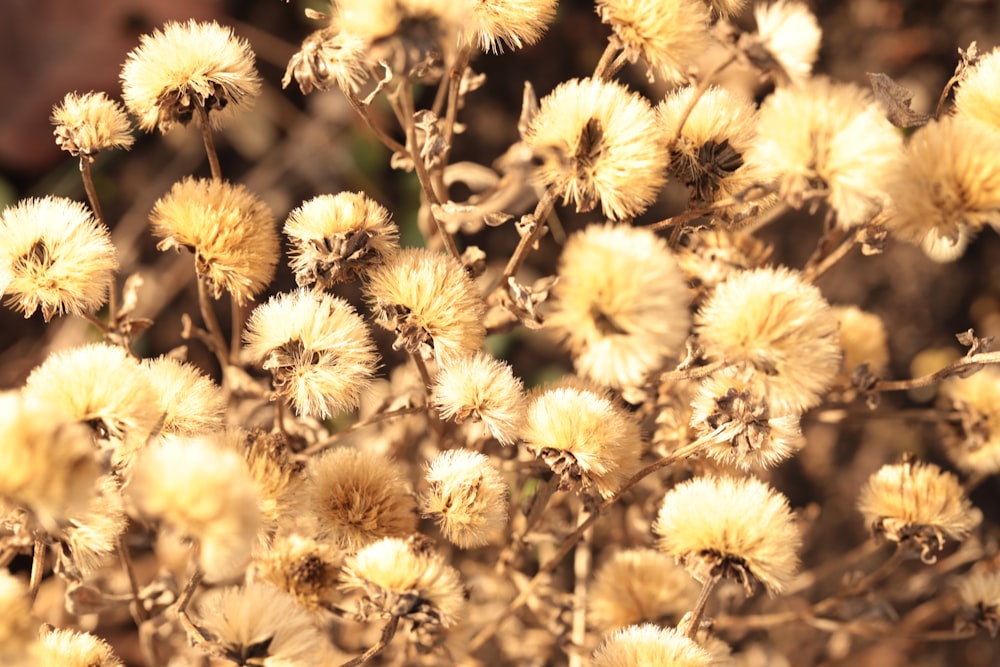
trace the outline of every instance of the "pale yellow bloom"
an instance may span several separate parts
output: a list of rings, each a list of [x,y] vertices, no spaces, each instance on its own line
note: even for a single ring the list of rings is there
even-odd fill
[[[314,89],[327,90],[335,85],[346,91],[357,93],[369,74],[366,67],[367,45],[364,39],[328,26],[313,33],[303,41],[300,50],[293,55],[289,62],[281,82],[283,88],[287,87],[294,78],[303,94],[310,94]]]
[[[108,565],[112,557],[117,555],[120,540],[128,527],[128,517],[125,510],[119,482],[111,475],[106,475],[95,484],[95,489],[86,507],[70,514],[66,526],[59,535],[60,541],[66,545],[70,561],[81,574],[88,575]]]
[[[142,364],[152,387],[158,398],[161,416],[160,432],[182,435],[198,435],[208,432],[221,430],[224,426],[223,417],[226,406],[226,398],[221,389],[207,376],[194,366],[168,357],[143,360]]]
[[[342,555],[330,544],[297,534],[279,536],[265,551],[254,558],[254,575],[271,583],[292,596],[298,604],[312,611],[317,611],[335,602]]]
[[[1000,369],[989,364],[967,378],[950,377],[940,385],[940,395],[949,408],[959,411],[960,419],[958,424],[944,423],[941,429],[947,453],[958,467],[968,472],[991,475],[1000,472]]]
[[[956,90],[954,100],[956,112],[960,116],[977,120],[990,126],[995,130],[1000,130],[1000,48],[996,48],[981,57],[974,67],[966,73],[965,77]]]
[[[39,667],[122,667],[123,663],[114,653],[110,645],[101,638],[93,634],[66,629],[53,629],[41,635],[38,654]]]
[[[757,30],[754,41],[765,50],[772,62],[778,66],[785,77],[793,83],[800,84],[807,80],[818,57],[822,32],[815,16],[810,10],[806,3],[799,0],[777,0],[770,4],[759,4],[754,7],[754,16],[757,26]]]
[[[443,419],[453,419],[459,423],[470,417],[480,420],[492,436],[503,445],[511,445],[518,439],[523,423],[526,404],[523,384],[520,379],[514,376],[510,366],[485,352],[476,352],[440,369],[435,379],[432,399]]]
[[[92,92],[84,94],[68,93],[53,110],[50,120],[55,127],[54,133],[57,145],[63,150],[92,162],[96,153],[109,148],[129,149],[134,141],[129,120],[121,104],[108,98],[104,92]]]
[[[995,638],[1000,627],[1000,571],[981,568],[973,571],[962,578],[958,585],[958,590],[963,606],[962,612],[964,617],[973,623],[987,630]]]
[[[15,667],[33,667],[32,654],[37,631],[38,623],[31,615],[32,602],[29,595],[27,578],[22,579],[12,574],[5,568],[0,568],[0,660]]]
[[[839,323],[839,342],[844,351],[842,367],[847,380],[852,372],[863,363],[868,365],[869,371],[876,374],[884,374],[888,368],[889,356],[887,332],[881,318],[875,314],[864,311],[854,306],[833,306],[832,310]]]
[[[710,667],[713,663],[712,657],[705,649],[674,628],[665,629],[652,624],[630,625],[621,629],[607,637],[593,654],[593,667]]]
[[[507,486],[499,472],[484,454],[465,449],[441,451],[426,467],[425,478],[428,486],[427,491],[420,496],[419,504],[422,515],[435,520],[446,539],[460,548],[466,549],[497,542],[507,521]]]
[[[488,52],[502,52],[504,47],[514,50],[538,42],[556,15],[558,0],[466,0],[471,19],[466,23],[462,34],[462,38],[476,45],[480,50]]]

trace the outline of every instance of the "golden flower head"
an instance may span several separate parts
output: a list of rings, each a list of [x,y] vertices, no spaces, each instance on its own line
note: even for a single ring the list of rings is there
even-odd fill
[[[123,99],[130,111],[138,118],[140,128],[148,132],[157,127],[165,133],[177,123],[185,125],[204,113],[212,127],[219,128],[240,110],[247,108],[260,91],[261,83],[255,67],[255,56],[245,40],[234,35],[232,29],[214,22],[199,22],[191,20],[186,23],[169,22],[163,28],[140,37],[140,45],[129,53],[121,72]]]
[[[760,581],[771,593],[779,593],[790,581],[798,567],[797,551],[801,544],[801,537],[785,497],[757,478],[699,477],[677,485],[665,495],[652,530],[660,537],[658,545],[665,553],[676,557],[700,583],[716,577],[732,577],[741,582],[749,595],[754,581]]]
[[[594,667],[709,667],[715,662],[707,650],[674,628],[665,629],[648,623],[640,625],[632,625],[618,630],[606,638],[594,653],[592,663]]]
[[[698,594],[698,588],[684,568],[676,564],[673,559],[656,549],[642,548],[618,551],[599,567],[590,586],[587,602],[589,622],[601,635],[629,625],[666,618],[676,623],[693,607]]]
[[[163,356],[141,361],[148,379],[159,400],[161,417],[160,432],[192,436],[223,429],[223,416],[226,406],[226,398],[221,390],[212,380],[191,364]]]
[[[82,316],[100,309],[105,303],[118,264],[108,229],[96,220],[83,205],[65,198],[48,196],[23,200],[0,213],[0,296],[7,296],[7,303],[30,317],[40,307],[46,323],[56,314],[69,313]]]
[[[887,224],[890,230],[904,240],[919,243],[932,233],[941,241],[953,247],[963,242],[963,235],[973,234],[988,224],[1000,229],[1000,165],[993,157],[1000,152],[1000,133],[981,123],[957,116],[930,122],[915,132],[907,146],[904,157],[895,164],[889,184],[889,191],[893,204],[892,214]]]
[[[870,372],[878,374],[884,373],[888,369],[889,356],[887,332],[879,315],[864,311],[855,306],[833,306],[832,310],[839,323],[839,342],[844,351],[842,367],[847,379],[862,364],[866,364]]]
[[[69,629],[53,629],[41,634],[38,650],[39,667],[121,667],[125,664],[115,655],[110,645],[98,636],[85,632],[80,632]]]
[[[434,519],[448,541],[463,549],[482,546],[502,538],[502,530],[507,522],[507,484],[486,455],[466,449],[455,449],[441,452],[426,467],[425,477],[428,487],[418,500],[422,515]]]
[[[518,439],[523,422],[526,403],[523,384],[514,374],[509,365],[496,359],[486,352],[479,351],[441,368],[435,378],[432,399],[443,419],[454,420],[459,423],[470,417],[480,420],[492,436],[503,445],[511,445]]]
[[[341,447],[310,461],[309,476],[304,492],[304,509],[314,518],[320,538],[332,541],[339,549],[354,552],[384,537],[405,537],[415,532],[417,527],[416,501],[411,492],[403,467],[378,452]]]
[[[804,2],[797,0],[777,0],[769,4],[757,4],[754,8],[754,16],[757,26],[757,32],[750,37],[749,54],[752,60],[766,69],[778,69],[780,79],[801,85],[811,76],[812,68],[818,57],[822,32],[815,16]]]
[[[991,637],[996,637],[1000,629],[1000,571],[996,570],[979,569],[971,572],[959,581],[958,590],[962,604],[962,615],[970,622],[988,631]]]
[[[472,280],[458,261],[448,255],[421,248],[410,248],[401,251],[373,271],[365,288],[374,313],[382,327],[395,331],[397,336],[394,349],[404,349],[425,359],[436,358],[443,366],[480,349],[485,339],[484,315],[485,305]]]
[[[128,471],[136,454],[150,436],[160,417],[157,396],[142,366],[120,347],[99,343],[78,347],[51,355],[28,376],[24,390],[26,396],[45,405],[54,418],[78,422],[90,426],[100,445],[111,451],[111,464],[117,471]]]
[[[918,551],[923,562],[933,563],[948,538],[960,542],[982,521],[982,513],[970,504],[957,477],[930,463],[905,461],[897,464],[884,465],[869,478],[859,497],[858,506],[871,530],[875,533],[910,550]]]
[[[384,538],[367,546],[348,559],[344,569],[346,579],[344,588],[363,591],[362,610],[363,615],[386,614],[410,620],[415,624],[448,627],[457,621],[465,603],[465,591],[457,571],[446,563],[444,558],[419,540],[405,540],[393,538]]]
[[[278,536],[272,545],[254,559],[254,572],[256,576],[271,583],[292,596],[298,604],[312,611],[317,611],[337,601],[336,588],[339,582],[339,572],[342,559],[341,554],[330,544],[296,534]]]
[[[629,61],[634,63],[641,59],[646,63],[651,78],[654,72],[668,83],[682,81],[687,78],[689,68],[709,44],[708,29],[710,18],[709,8],[703,0],[596,0],[596,10],[603,22],[609,24]]]
[[[901,144],[900,133],[888,121],[867,92],[854,84],[834,83],[828,79],[816,77],[796,88],[780,88],[768,97],[761,106],[757,128],[757,139],[746,160],[755,163],[779,181],[781,197],[794,206],[800,206],[807,197],[817,196],[821,192],[836,215],[836,225],[844,230],[867,223],[885,204],[889,167],[898,160]]]
[[[950,377],[940,385],[940,395],[949,409],[956,410],[960,416],[960,422],[942,424],[941,430],[947,454],[958,467],[968,472],[990,475],[1000,472],[1000,370],[995,366],[986,366],[966,378]]]
[[[197,562],[209,580],[218,581],[232,578],[242,573],[249,561],[261,519],[256,488],[243,459],[236,453],[224,447],[214,438],[185,438],[166,435],[143,451],[138,458],[127,490],[137,509],[146,518],[162,520],[175,533],[198,542]]]
[[[801,412],[818,404],[840,368],[841,357],[837,319],[817,288],[801,279],[797,273],[785,268],[762,268],[738,273],[718,285],[705,302],[695,318],[695,330],[708,355],[734,365],[746,365],[757,371],[765,384],[768,400],[777,414]]]
[[[579,386],[557,386],[539,391],[529,403],[523,439],[528,449],[544,460],[555,473],[561,476],[565,485],[579,485],[586,492],[592,485],[602,497],[607,498],[614,494],[636,469],[642,452],[641,430],[633,416],[602,393]]]
[[[624,224],[607,223],[603,225],[592,225],[572,235],[564,247],[559,264],[559,280],[553,289],[554,305],[544,324],[565,339],[574,357],[574,365],[579,373],[603,385],[614,388],[640,387],[650,373],[660,369],[668,358],[680,352],[690,331],[690,294],[675,260],[665,241],[649,230]]]
[[[135,141],[131,133],[132,128],[125,111],[119,103],[110,99],[104,92],[90,92],[84,94],[70,93],[54,108],[50,119],[55,128],[54,133],[57,145],[63,150],[92,162],[98,152],[110,148],[129,149]]]
[[[365,40],[355,35],[327,26],[309,35],[303,42],[299,51],[294,54],[289,62],[281,82],[283,89],[287,87],[294,78],[303,94],[310,94],[314,89],[327,90],[335,85],[346,91],[357,93],[369,75],[366,64],[368,45]]]
[[[505,46],[513,50],[538,42],[556,15],[558,0],[466,0],[470,14],[461,36],[465,40],[476,45],[481,50],[487,52],[502,52]]]
[[[996,130],[1000,130],[1000,46],[981,57],[971,69],[966,72],[964,80],[960,82],[954,97],[955,108],[958,115],[980,121]]]
[[[325,418],[341,411],[358,407],[362,393],[368,386],[377,362],[377,354],[364,321],[346,301],[325,293],[315,293],[301,288],[294,292],[277,295],[255,309],[249,319],[244,337],[249,357],[271,373],[277,393],[290,402],[298,414]]]
[[[259,665],[263,667],[288,667],[320,664],[327,646],[310,613],[290,596],[269,583],[263,582],[250,582],[238,587],[217,588],[206,593],[198,602],[191,618],[205,634],[207,639],[220,647],[224,658],[241,665]]]
[[[564,204],[573,203],[578,211],[591,211],[599,201],[604,215],[615,220],[634,218],[654,202],[665,180],[668,157],[666,147],[668,140],[650,105],[645,99],[618,83],[591,79],[573,79],[561,84],[541,100],[540,107],[526,128],[524,139],[542,162],[537,172],[538,179],[563,199]]]
[[[328,288],[337,283],[365,277],[367,272],[398,250],[398,228],[390,219],[390,214],[386,209],[362,192],[342,192],[335,195],[321,195],[308,200],[290,213],[283,230],[291,242],[290,263],[298,285]]]
[[[187,177],[174,185],[168,193],[157,201],[150,215],[154,234],[164,239],[156,246],[162,250],[183,247],[193,251],[198,275],[209,282],[217,299],[223,291],[229,292],[237,303],[244,304],[263,290],[272,279],[280,254],[280,244],[274,219],[267,206],[243,186],[213,179],[198,179]]]

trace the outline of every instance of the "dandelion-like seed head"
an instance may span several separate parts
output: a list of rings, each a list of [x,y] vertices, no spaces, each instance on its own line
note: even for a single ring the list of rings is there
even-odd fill
[[[959,83],[954,98],[955,109],[958,115],[980,121],[996,130],[1000,130],[1000,48],[995,48],[982,57],[978,61],[965,75],[964,80]]]
[[[115,655],[110,645],[101,638],[90,633],[66,629],[54,629],[41,633],[38,649],[38,657],[42,666],[47,667],[123,667],[124,663]]]
[[[666,146],[668,140],[648,101],[618,83],[591,79],[573,79],[561,84],[541,100],[540,107],[527,128],[524,139],[541,160],[536,176],[544,185],[554,188],[565,204],[573,203],[580,212],[590,211],[600,203],[603,214],[614,220],[630,219],[644,211],[656,198],[665,180],[668,157]]]
[[[553,289],[554,307],[545,324],[563,338],[573,355],[578,372],[600,384],[614,388],[642,386],[648,374],[660,368],[667,358],[680,352],[690,329],[689,292],[675,260],[665,241],[648,230],[624,224],[607,223],[603,225],[592,225],[572,235],[564,247],[560,260],[558,281]]]
[[[465,602],[465,591],[457,571],[446,563],[443,557],[418,541],[393,538],[384,538],[367,546],[348,559],[344,569],[346,579],[344,588],[363,591],[362,614],[388,614],[412,621],[416,625],[451,626],[458,620]]]
[[[526,404],[523,384],[519,378],[515,377],[510,366],[487,353],[480,351],[458,360],[440,369],[435,378],[432,399],[442,417],[460,423],[471,417],[480,420],[492,436],[503,445],[511,445],[517,441],[523,424]]]
[[[260,578],[269,582],[292,596],[298,604],[312,611],[317,611],[335,602],[342,554],[329,544],[296,534],[278,536],[270,547],[254,560],[254,572]]]
[[[0,217],[0,296],[6,296],[6,303],[30,318],[40,307],[46,323],[56,314],[68,313],[81,316],[98,311],[106,301],[118,263],[108,230],[103,224],[97,222],[82,204],[60,197],[27,198],[4,210]]]
[[[425,359],[435,358],[444,365],[480,349],[485,339],[484,315],[485,306],[472,280],[458,261],[448,255],[420,248],[404,249],[371,272],[366,289],[374,314],[382,326],[397,333],[393,349],[404,349]]]
[[[994,570],[979,569],[974,571],[962,578],[958,585],[958,590],[962,604],[962,615],[970,622],[986,630],[992,637],[996,637],[1000,629],[1000,571]]]
[[[757,4],[754,8],[754,15],[758,30],[750,38],[748,53],[752,61],[767,70],[778,69],[780,78],[801,85],[811,76],[812,68],[818,57],[822,31],[815,16],[804,2],[797,0],[778,0],[769,4]]]
[[[924,562],[933,563],[948,539],[961,541],[980,523],[983,514],[969,502],[957,477],[931,463],[906,461],[883,466],[870,477],[859,497],[858,506],[871,530],[878,535],[918,553]]]
[[[349,448],[338,448],[310,462],[309,475],[305,491],[305,508],[315,520],[319,536],[352,553],[384,537],[405,537],[415,532],[417,527],[416,501],[411,493],[402,467],[384,455],[371,451],[361,451]]]
[[[734,365],[744,364],[756,371],[766,386],[767,398],[776,414],[800,412],[817,405],[839,371],[841,359],[837,319],[816,287],[803,281],[796,272],[784,268],[764,268],[738,273],[716,287],[695,318],[695,330],[708,355]]]
[[[603,498],[611,497],[634,471],[639,461],[642,448],[640,428],[632,415],[598,391],[572,386],[557,386],[539,392],[529,403],[523,439],[527,447],[545,462],[561,478],[564,485],[586,490],[592,485]]]
[[[506,48],[514,50],[537,43],[556,16],[558,0],[468,0],[470,15],[469,20],[462,33],[461,37],[485,52],[500,53]]]
[[[677,485],[665,495],[652,530],[659,536],[658,547],[685,566],[695,579],[701,582],[720,577],[734,578],[741,583],[749,595],[754,581],[759,581],[770,593],[780,593],[794,575],[798,566],[797,551],[801,544],[801,537],[785,497],[756,478],[699,477]]]
[[[651,78],[654,73],[668,83],[687,80],[689,68],[704,50],[709,42],[708,27],[710,20],[709,8],[703,0],[597,0],[596,10],[602,21],[610,25],[627,58],[633,63],[641,59],[646,63]]]
[[[606,638],[593,654],[593,667],[710,667],[714,662],[707,650],[674,628],[664,628],[649,623],[640,625],[632,625],[618,630]]]
[[[68,93],[59,104],[54,107],[50,120],[55,127],[54,133],[57,146],[71,154],[92,161],[97,152],[111,148],[128,150],[134,142],[131,125],[124,109],[117,101],[111,100],[104,92],[91,92],[83,94]]]
[[[166,133],[176,124],[186,125],[203,112],[212,126],[218,129],[240,110],[248,108],[260,90],[262,84],[255,68],[255,57],[247,41],[234,35],[232,29],[214,22],[199,22],[191,20],[186,23],[169,22],[162,28],[140,37],[140,45],[129,53],[121,72],[124,105],[138,118],[140,128],[148,132],[156,128]]]
[[[317,285],[325,289],[339,282],[365,277],[370,268],[379,264],[398,250],[398,228],[390,219],[390,214],[386,209],[363,193],[343,192],[336,195],[320,195],[304,203],[289,214],[284,230],[292,245],[290,264],[299,286]]]
[[[942,424],[941,431],[948,455],[959,468],[968,472],[990,475],[1000,472],[1000,370],[993,366],[987,366],[966,378],[952,377],[947,379],[940,385],[940,395],[948,408],[959,411],[960,421],[956,424]]]
[[[346,32],[338,31],[331,27],[326,27],[314,32],[303,41],[299,51],[292,56],[282,79],[282,87],[286,88],[294,78],[303,94],[310,94],[314,89],[327,90],[336,85],[343,90],[357,93],[369,76],[366,65],[368,45],[364,39]]]
[[[226,407],[226,399],[220,388],[208,377],[193,365],[167,357],[160,357],[141,361],[148,379],[159,400],[161,416],[160,432],[193,436],[223,429],[223,417]]]
[[[377,354],[364,321],[345,300],[323,293],[317,293],[301,288],[294,292],[277,295],[255,309],[249,319],[244,337],[249,356],[272,374],[277,393],[290,402],[299,415],[327,416],[358,406],[363,391],[369,384],[377,362]]]
[[[507,484],[486,455],[466,449],[456,449],[441,452],[427,465],[425,475],[428,488],[420,497],[419,504],[422,514],[435,520],[447,540],[463,549],[482,546],[498,540],[507,521]]]
[[[209,282],[217,299],[223,291],[229,292],[237,303],[244,304],[263,290],[272,279],[280,254],[280,244],[274,219],[268,207],[245,187],[214,179],[198,179],[187,177],[174,185],[166,195],[157,201],[150,216],[154,234],[164,239],[156,246],[161,250],[184,247],[194,252],[197,274]]]

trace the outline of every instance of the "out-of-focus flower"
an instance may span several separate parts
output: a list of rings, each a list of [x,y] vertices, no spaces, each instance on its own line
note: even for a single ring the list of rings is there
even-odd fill
[[[80,632],[69,629],[53,629],[41,635],[37,653],[40,665],[44,667],[122,667],[124,663],[115,655],[110,645],[98,636],[85,632]]]
[[[1000,48],[995,48],[983,57],[965,74],[964,80],[959,83],[954,98],[955,108],[958,116],[974,119],[990,126],[995,130],[1000,130]]]
[[[754,15],[757,26],[757,32],[747,36],[746,52],[752,61],[766,70],[779,70],[779,81],[787,80],[795,84],[802,84],[807,80],[818,57],[822,32],[815,16],[804,2],[797,0],[778,0],[770,4],[759,4],[754,7]]]
[[[1000,369],[994,366],[986,366],[967,378],[950,377],[940,385],[940,395],[949,409],[956,410],[960,416],[958,424],[944,423],[940,428],[947,453],[959,468],[972,473],[991,475],[1000,472]]]
[[[223,414],[226,408],[226,398],[218,386],[194,366],[168,357],[143,360],[142,364],[152,387],[158,397],[161,415],[160,432],[194,436],[223,429]]]

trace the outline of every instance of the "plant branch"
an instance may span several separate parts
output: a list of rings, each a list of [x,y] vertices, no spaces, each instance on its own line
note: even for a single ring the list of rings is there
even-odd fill
[[[903,391],[931,385],[952,376],[967,373],[971,374],[979,370],[983,365],[1000,363],[1000,351],[994,351],[975,354],[966,356],[930,374],[920,377],[897,381],[883,380],[878,380],[872,388],[872,392],[891,391]]]
[[[229,364],[228,346],[213,308],[212,299],[208,291],[207,278],[198,273],[197,278],[199,306],[203,320],[210,335],[211,347],[224,370]]]
[[[426,405],[403,407],[395,410],[378,413],[355,423],[333,434],[324,440],[314,444],[300,453],[304,456],[311,456],[322,452],[335,445],[339,439],[362,428],[376,424],[380,422],[408,415],[424,412],[428,409]]]
[[[400,616],[392,615],[383,630],[378,642],[360,655],[346,662],[342,663],[340,667],[356,667],[364,663],[384,650],[389,644],[395,635],[400,621]]]
[[[213,180],[222,181],[222,174],[218,156],[208,116],[208,111],[202,106],[197,106],[199,118],[199,124]]]

